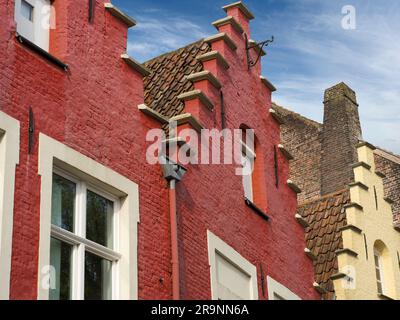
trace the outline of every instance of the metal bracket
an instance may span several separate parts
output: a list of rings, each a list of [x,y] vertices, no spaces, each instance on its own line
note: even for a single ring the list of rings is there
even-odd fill
[[[275,145],[274,146],[274,168],[275,178],[275,182],[276,188],[279,188],[279,175],[278,160],[277,149]]]
[[[264,298],[265,296],[265,277],[262,265],[262,263],[260,263],[260,267],[261,279],[261,284],[262,294]]]
[[[90,23],[93,22],[94,16],[94,10],[95,4],[95,0],[89,0],[89,21]]]
[[[272,36],[270,40],[262,41],[264,42],[257,43],[253,45],[249,45],[249,42],[247,34],[245,34],[246,47],[247,61],[249,71],[252,67],[256,66],[260,59],[263,51],[263,48],[268,46],[270,43],[274,42],[274,36]],[[258,55],[255,61],[253,61],[252,57],[251,59],[250,50],[254,48],[258,48]]]
[[[33,150],[34,142],[34,137],[35,125],[34,116],[33,112],[32,107],[29,107],[29,117],[28,136],[28,153],[31,154]]]

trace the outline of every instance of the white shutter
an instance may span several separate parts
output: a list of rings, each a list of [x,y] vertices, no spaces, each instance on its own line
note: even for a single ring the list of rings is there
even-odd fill
[[[253,202],[253,192],[252,179],[253,163],[253,159],[251,159],[245,155],[242,155],[242,164],[243,168],[242,173],[242,178],[244,193],[245,197],[249,200]]]

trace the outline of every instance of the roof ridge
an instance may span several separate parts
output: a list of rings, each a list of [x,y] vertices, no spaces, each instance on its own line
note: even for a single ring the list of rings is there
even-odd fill
[[[272,106],[273,108],[276,107],[279,109],[283,109],[285,111],[289,113],[300,120],[307,122],[308,122],[313,125],[319,127],[321,127],[323,124],[314,120],[308,118],[304,116],[299,113],[293,111],[289,109],[279,105],[274,102],[272,102]]]

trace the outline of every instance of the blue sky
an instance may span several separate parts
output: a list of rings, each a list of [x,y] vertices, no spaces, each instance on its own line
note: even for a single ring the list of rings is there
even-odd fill
[[[341,81],[345,82],[357,92],[364,138],[370,142],[400,155],[400,1],[396,0],[377,1],[371,0],[246,0],[246,4],[257,18],[252,21],[252,38],[259,41],[275,36],[276,41],[268,50],[268,56],[263,59],[263,73],[278,89],[273,98],[275,102],[317,121],[322,121],[323,111],[323,93],[325,89]],[[209,35],[215,34],[215,30],[210,23],[226,15],[220,8],[231,1],[211,0],[194,1],[162,0],[113,0],[114,4],[124,10],[138,21],[138,25],[130,30],[128,50],[131,55],[142,62],[163,53],[171,51]],[[346,30],[342,28],[342,7],[351,4],[356,10],[356,30]]]

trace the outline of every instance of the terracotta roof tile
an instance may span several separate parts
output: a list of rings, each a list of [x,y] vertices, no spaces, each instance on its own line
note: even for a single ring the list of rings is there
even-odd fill
[[[152,59],[144,64],[152,73],[144,79],[145,97],[145,104],[161,114],[169,118],[181,114],[184,108],[184,102],[176,98],[181,94],[188,91],[194,90],[193,84],[185,78],[186,76],[197,72],[203,71],[202,63],[196,59],[198,56],[211,51],[210,46],[201,40],[185,47]]]
[[[346,224],[346,219],[344,205],[350,202],[349,190],[342,190],[330,195],[322,197],[314,201],[306,203],[299,207],[298,212],[310,225],[306,230],[306,240],[307,246],[318,258],[314,261],[315,275],[315,279],[327,292],[324,296],[325,299],[332,299],[334,295],[333,281],[329,278],[334,274],[338,272],[338,267],[337,258],[335,252],[343,247],[340,228]]]

